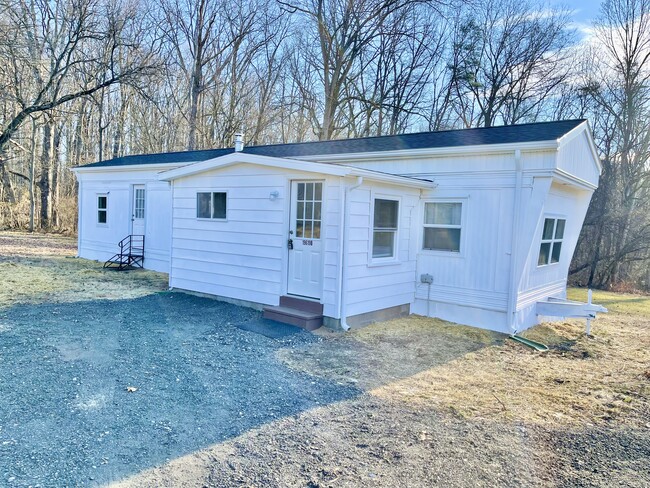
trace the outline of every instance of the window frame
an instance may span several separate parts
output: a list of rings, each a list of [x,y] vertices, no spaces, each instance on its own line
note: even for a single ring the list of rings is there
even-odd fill
[[[96,225],[104,227],[108,226],[109,222],[108,220],[109,214],[109,192],[103,193],[97,193],[95,201],[96,203],[96,214],[95,212]],[[104,212],[105,216],[105,221],[100,223],[99,217],[99,212]],[[105,207],[100,209],[99,200],[100,198],[105,198]]]
[[[431,255],[457,258],[465,256],[467,226],[468,198],[458,197],[451,197],[447,198],[428,198],[423,200],[421,210],[420,227],[421,225],[420,239],[418,252]],[[460,229],[459,251],[431,249],[424,249],[425,237],[425,228],[456,228]],[[460,225],[432,224],[425,224],[426,212],[426,204],[431,203],[457,203],[461,205],[461,214]]]
[[[398,263],[399,249],[400,224],[401,218],[402,198],[399,196],[376,193],[371,193],[371,208],[369,226],[369,240],[368,263],[369,266],[385,265]],[[393,230],[386,228],[379,228],[379,231],[387,232],[387,230],[393,232],[393,256],[373,257],[375,232],[374,222],[375,216],[375,200],[385,200],[392,201],[397,203],[397,220],[395,229]]]
[[[549,215],[544,215],[541,228],[541,233],[539,241],[537,257],[537,268],[544,268],[546,267],[560,264],[562,259],[562,250],[566,234],[566,229],[567,217],[564,215],[555,215],[551,214]],[[541,254],[541,248],[543,244],[550,244],[547,262],[540,265],[539,261]],[[547,220],[554,220],[551,239],[544,239],[544,231]],[[560,243],[560,254],[557,262],[552,262],[553,247],[556,243]],[[555,236],[557,229],[558,221],[564,221],[564,230],[561,238],[556,238]]]
[[[146,187],[141,185],[134,185],[133,191],[132,202],[133,208],[132,215],[134,219],[145,219],[146,213]],[[140,200],[137,196],[141,190],[143,196],[141,200],[143,205],[140,209],[138,206],[138,201]],[[139,218],[137,214],[138,210],[142,210],[142,216]]]
[[[195,200],[195,216],[196,220],[203,221],[208,221],[213,222],[215,221],[224,222],[228,220],[229,199],[228,190],[211,190],[197,190]],[[226,206],[225,217],[213,217],[214,213],[214,194],[218,193],[225,194],[225,200]],[[210,213],[211,217],[199,217],[199,194],[206,194],[210,194]]]

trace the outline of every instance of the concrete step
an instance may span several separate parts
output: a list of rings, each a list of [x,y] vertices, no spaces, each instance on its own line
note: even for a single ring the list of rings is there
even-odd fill
[[[280,301],[279,305],[282,307],[291,308],[304,311],[309,312],[316,314],[322,315],[323,311],[323,305],[316,301],[303,299],[293,296],[285,296],[280,296]]]
[[[323,318],[322,314],[297,309],[283,306],[271,306],[263,308],[263,318],[270,319],[279,322],[297,326],[310,331],[321,327],[323,323]]]

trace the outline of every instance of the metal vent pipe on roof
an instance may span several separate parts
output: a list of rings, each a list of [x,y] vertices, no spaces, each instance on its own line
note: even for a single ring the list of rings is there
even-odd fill
[[[244,149],[243,133],[239,132],[234,134],[234,149],[236,152],[240,152]]]

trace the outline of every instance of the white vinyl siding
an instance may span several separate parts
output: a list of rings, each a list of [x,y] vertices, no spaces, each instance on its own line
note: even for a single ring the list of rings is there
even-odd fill
[[[248,164],[240,164],[178,179],[174,183],[171,286],[265,305],[277,305],[281,296],[286,294],[287,280],[290,181],[315,177],[312,173],[292,172]],[[333,317],[337,314],[340,279],[338,270],[340,243],[338,224],[340,220],[340,182],[338,178],[325,177],[315,190],[310,202],[321,201],[320,209],[312,210],[310,219],[315,220],[314,212],[321,212],[320,238],[323,242],[323,296],[324,314]],[[227,221],[216,222],[209,219],[196,218],[197,193],[209,192],[227,189]]]

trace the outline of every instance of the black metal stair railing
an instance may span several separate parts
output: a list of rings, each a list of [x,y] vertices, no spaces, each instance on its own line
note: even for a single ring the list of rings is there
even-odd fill
[[[122,270],[134,267],[143,267],[144,257],[144,245],[145,235],[129,235],[120,241],[118,244],[120,251],[104,263],[104,268],[114,268],[118,270]]]

